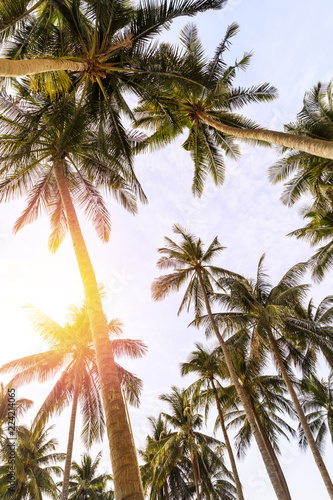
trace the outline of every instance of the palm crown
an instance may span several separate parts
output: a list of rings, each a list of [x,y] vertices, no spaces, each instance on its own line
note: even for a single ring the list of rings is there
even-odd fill
[[[201,279],[209,294],[213,292],[213,285],[220,276],[231,273],[222,268],[211,265],[211,260],[225,248],[220,245],[217,236],[212,242],[205,251],[201,238],[196,238],[178,225],[173,225],[173,231],[181,236],[181,242],[177,243],[165,236],[166,246],[157,250],[163,255],[156,264],[159,269],[174,269],[173,273],[156,278],[152,286],[152,295],[155,300],[161,300],[169,293],[173,291],[178,291],[182,285],[187,283],[187,287],[179,309],[178,314],[187,306],[188,311],[193,301],[196,317],[200,316],[203,310],[204,304],[204,300],[200,281]]]
[[[130,170],[114,158],[112,145],[114,142],[106,130],[103,136],[98,134],[85,108],[76,109],[75,98],[65,104],[61,101],[52,102],[41,95],[28,93],[26,87],[21,84],[17,86],[23,98],[13,103],[12,99],[5,95],[1,99],[2,114],[0,120],[4,132],[0,141],[0,148],[2,152],[0,194],[1,200],[9,200],[13,197],[24,194],[28,195],[27,207],[15,224],[15,231],[36,219],[43,209],[50,216],[51,232],[49,243],[51,249],[55,250],[62,240],[67,229],[67,221],[53,169],[54,162],[58,160],[62,161],[67,184],[77,206],[83,209],[86,215],[92,222],[100,238],[107,242],[110,231],[110,219],[108,211],[99,190],[102,188],[109,192],[129,210],[135,213],[136,209],[135,197],[131,190]]]
[[[233,87],[233,82],[238,70],[245,70],[250,62],[251,53],[245,53],[241,59],[230,66],[224,61],[224,56],[231,44],[231,39],[238,31],[238,25],[234,23],[228,27],[225,37],[218,46],[212,59],[207,61],[195,27],[191,23],[183,29],[180,39],[183,46],[183,52],[166,44],[160,54],[161,61],[166,58],[171,66],[193,81],[185,85],[174,85],[165,92],[159,88],[153,99],[148,100],[143,97],[136,111],[136,125],[145,127],[155,132],[139,146],[141,150],[146,144],[152,148],[162,146],[173,140],[176,135],[188,130],[188,136],[182,146],[189,151],[194,162],[195,171],[192,187],[194,194],[201,195],[205,179],[209,174],[217,185],[223,184],[225,167],[222,151],[227,155],[237,159],[240,153],[233,137],[220,131],[203,121],[199,113],[204,113],[214,119],[229,125],[241,128],[259,128],[254,122],[237,114],[237,110],[248,103],[272,100],[276,95],[275,88],[266,83],[248,88]]]
[[[12,383],[16,385],[27,384],[34,380],[42,382],[54,376],[59,370],[63,371],[35,418],[36,422],[48,419],[52,414],[61,412],[73,398],[75,390],[79,390],[83,420],[83,427],[82,436],[86,445],[90,446],[95,439],[101,439],[104,431],[104,419],[95,354],[94,350],[86,307],[77,308],[73,306],[69,312],[69,322],[63,327],[40,311],[33,308],[30,309],[33,325],[50,347],[48,351],[18,359],[5,364],[0,369],[2,373],[15,372]],[[143,341],[118,338],[121,333],[121,325],[118,320],[113,320],[107,324],[114,355],[118,356],[141,357],[147,349]],[[142,381],[118,364],[117,368],[123,389],[129,401],[134,405],[138,406],[142,385]]]
[[[10,475],[9,452],[10,448],[6,444],[1,450],[1,457],[6,464],[0,466],[0,488],[1,498],[8,500],[15,498],[18,500],[31,499],[42,499],[42,495],[46,494],[53,499],[57,499],[59,493],[53,478],[53,474],[61,475],[61,467],[55,464],[64,459],[64,454],[55,452],[57,441],[54,439],[49,439],[48,435],[52,427],[46,429],[45,426],[32,426],[31,429],[25,427],[21,427],[18,436],[16,447],[15,463],[16,475],[17,480],[14,493],[9,489]]]
[[[82,455],[81,463],[73,462],[72,465],[72,472],[70,480],[70,499],[77,500],[107,498],[114,498],[110,491],[110,496],[106,497],[106,485],[108,481],[112,479],[111,474],[102,473],[98,474],[98,468],[103,454],[99,452],[94,460],[93,460],[91,456],[85,453]]]
[[[333,181],[332,170],[333,164],[332,160],[313,156],[300,151],[290,152],[269,169],[270,180],[274,183],[285,181],[285,188],[281,198],[284,204],[291,206],[305,194],[311,194],[317,207],[328,210],[332,209],[333,197],[332,185]],[[333,82],[326,85],[319,83],[310,91],[305,94],[303,108],[299,114],[296,121],[285,126],[286,130],[297,135],[306,135],[310,137],[333,141],[333,115],[332,100]]]
[[[333,192],[332,159],[314,156],[300,151],[290,152],[269,169],[269,176],[273,183],[284,181],[284,189],[281,199],[284,204],[291,206],[305,195],[311,195],[312,201],[311,205],[307,204],[302,210],[303,217],[307,223],[304,227],[295,230],[288,234],[309,241],[312,246],[324,242],[323,246],[317,249],[309,261],[313,271],[314,280],[322,280],[325,274],[332,266],[333,261],[332,222]],[[293,123],[286,125],[286,130],[296,134],[306,135],[310,137],[333,141],[333,116],[332,99],[333,85],[332,80],[328,85],[318,84],[310,91],[305,94],[303,108],[297,116],[297,120]]]

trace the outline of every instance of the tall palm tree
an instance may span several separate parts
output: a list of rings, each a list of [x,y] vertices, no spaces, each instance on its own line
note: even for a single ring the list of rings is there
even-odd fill
[[[205,386],[207,388],[207,397],[210,389],[212,392],[212,397],[214,398],[225,443],[228,453],[237,491],[238,500],[244,500],[241,483],[239,477],[235,459],[226,427],[221,404],[218,393],[218,388],[220,388],[219,371],[220,373],[220,361],[217,350],[216,348],[210,352],[205,350],[203,346],[197,343],[196,346],[196,350],[192,352],[188,361],[181,364],[181,374],[184,375],[191,373],[195,373],[198,377],[195,383],[190,386],[200,393]]]
[[[119,164],[107,150],[107,143],[112,145],[114,139],[106,134],[102,138],[90,124],[89,116],[83,108],[77,109],[74,98],[64,105],[57,101],[52,102],[38,95],[33,97],[27,93],[25,101],[13,106],[6,101],[6,108],[0,120],[3,124],[7,121],[8,127],[2,136],[0,148],[2,152],[0,195],[1,200],[8,199],[19,194],[28,193],[28,206],[16,223],[15,230],[36,219],[43,207],[51,217],[51,231],[49,245],[53,251],[57,248],[69,228],[84,288],[87,308],[95,349],[108,437],[116,491],[136,491],[141,500],[141,485],[135,449],[132,440],[113,352],[109,339],[107,322],[104,315],[95,275],[75,210],[73,201],[85,210],[86,214],[92,221],[101,239],[107,242],[110,231],[110,221],[108,212],[98,189],[101,185],[113,193],[126,208],[135,213],[135,201],[128,185],[121,172]],[[123,433],[122,446],[118,444],[118,436]],[[54,118],[51,126],[47,116]]]
[[[10,466],[8,454],[10,449],[5,442],[1,448],[0,453],[2,464],[0,467],[0,488],[1,498],[5,500],[42,500],[43,494],[47,494],[51,498],[58,499],[59,492],[52,477],[53,474],[60,475],[63,470],[56,464],[65,458],[64,454],[55,452],[57,441],[54,439],[49,439],[48,435],[53,426],[47,429],[43,425],[33,426],[29,429],[25,427],[21,427],[19,431],[15,449],[15,467],[16,481],[14,493],[9,487],[10,483]]]
[[[187,306],[188,311],[193,302],[197,325],[205,306],[208,316],[208,321],[221,346],[232,382],[235,386],[245,411],[269,476],[278,499],[289,499],[279,478],[276,469],[257,426],[252,410],[245,391],[240,383],[225,341],[222,336],[212,312],[210,300],[214,293],[213,283],[222,275],[230,275],[234,274],[211,264],[212,259],[218,255],[223,248],[216,237],[205,251],[201,238],[196,238],[182,229],[179,225],[175,225],[172,230],[181,237],[181,242],[177,243],[166,237],[166,246],[157,250],[163,255],[156,264],[159,269],[174,269],[173,273],[156,278],[152,286],[152,295],[155,300],[161,300],[172,291],[178,291],[183,284],[188,283],[186,290],[179,309],[178,314]],[[232,325],[238,320],[240,327],[245,323],[244,319],[238,315],[228,314],[233,320]]]
[[[159,451],[162,462],[173,461],[175,455],[179,456],[179,454],[186,456],[190,459],[192,468],[192,475],[196,493],[197,500],[203,499],[205,489],[209,491],[213,495],[214,487],[209,472],[209,467],[206,462],[213,462],[215,472],[217,463],[223,475],[228,473],[226,469],[216,447],[220,446],[222,443],[216,439],[200,432],[203,423],[203,419],[201,415],[197,413],[188,394],[173,386],[171,394],[164,394],[160,396],[160,399],[168,403],[172,413],[162,413],[167,423],[171,425],[172,429],[170,433],[166,436],[164,445]]]
[[[11,382],[15,386],[28,383],[34,380],[41,382],[52,378],[60,371],[60,376],[35,417],[36,424],[44,422],[55,413],[61,413],[66,406],[72,403],[66,458],[62,488],[61,500],[67,500],[78,404],[80,404],[83,417],[83,430],[81,434],[86,446],[90,446],[95,439],[102,439],[105,427],[103,408],[100,396],[100,389],[95,354],[86,306],[71,307],[69,313],[69,320],[63,328],[42,312],[31,307],[30,311],[33,324],[35,329],[47,343],[49,347],[48,351],[18,359],[5,364],[0,368],[0,372],[5,373],[12,372],[16,373]],[[113,352],[116,357],[124,355],[134,358],[142,356],[146,351],[146,346],[140,341],[128,339],[120,339],[121,327],[119,321],[113,320],[107,324]],[[122,388],[131,403],[138,405],[142,385],[142,381],[116,363],[117,369]]]
[[[306,152],[308,156],[313,155],[333,159],[333,147],[331,139],[324,137],[320,139],[307,136],[262,129],[253,122],[237,114],[239,109],[248,103],[255,102],[268,101],[276,97],[276,89],[267,83],[246,88],[232,87],[238,69],[246,70],[252,54],[245,53],[241,60],[229,66],[224,59],[225,53],[230,47],[232,38],[238,31],[238,25],[234,23],[228,27],[226,34],[217,48],[211,61],[206,58],[195,26],[189,25],[180,33],[184,51],[166,44],[164,50],[159,52],[160,59],[151,61],[154,68],[158,64],[166,69],[172,67],[174,72],[181,72],[189,78],[197,81],[201,85],[174,86],[165,90],[157,87],[154,99],[143,96],[137,108],[137,126],[145,126],[154,132],[147,142],[153,147],[160,146],[173,140],[175,136],[189,129],[189,135],[182,147],[189,151],[195,163],[196,173],[192,189],[200,194],[204,178],[209,173],[217,183],[222,183],[224,174],[224,166],[220,148],[236,159],[240,153],[233,139],[237,138],[259,144],[276,144]]]
[[[287,272],[276,286],[272,286],[263,266],[263,256],[259,262],[256,280],[249,280],[236,276],[222,277],[219,281],[221,287],[227,289],[229,293],[220,295],[220,302],[228,311],[214,316],[217,322],[230,328],[233,323],[236,330],[242,318],[247,325],[247,327],[252,333],[252,342],[259,352],[268,349],[273,353],[274,358],[288,390],[318,468],[321,474],[330,498],[333,498],[333,484],[312,434],[293,384],[293,374],[285,362],[285,355],[286,341],[292,342],[293,338],[300,334],[300,329],[296,330],[294,326],[298,324],[297,311],[298,306],[304,297],[309,285],[300,284],[300,280],[306,270],[306,266],[302,263],[295,265]],[[332,346],[332,330],[316,328],[312,323],[303,321],[303,335],[315,342],[322,342],[324,337],[328,343]]]
[[[323,380],[319,381],[317,378],[313,377],[304,380],[301,386],[303,395],[301,399],[302,406],[306,414],[311,430],[316,436],[316,443],[319,449],[322,449],[327,435],[328,433],[331,438],[331,442],[333,442],[333,375],[331,372],[327,382]],[[300,443],[302,447],[306,448],[308,443],[303,430],[300,427]]]
[[[69,491],[71,500],[86,500],[91,499],[95,500],[105,498],[104,493],[107,494],[106,487],[108,481],[112,480],[111,475],[104,473],[98,475],[98,468],[102,455],[100,451],[94,460],[93,460],[91,456],[85,453],[83,455],[80,464],[75,461],[72,464],[72,472],[70,480],[70,487]]]

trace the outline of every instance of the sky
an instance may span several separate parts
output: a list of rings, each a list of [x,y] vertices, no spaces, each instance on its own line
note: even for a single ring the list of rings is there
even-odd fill
[[[241,145],[242,157],[237,163],[227,159],[226,183],[218,189],[209,179],[201,199],[193,198],[191,191],[193,168],[189,155],[181,146],[181,137],[175,143],[156,153],[138,156],[135,163],[136,172],[149,199],[149,205],[139,207],[139,213],[135,217],[127,213],[110,198],[106,200],[112,220],[112,235],[108,244],[101,243],[87,221],[81,217],[82,227],[98,281],[104,284],[107,294],[103,305],[109,319],[119,317],[124,324],[124,337],[142,339],[150,349],[142,360],[123,361],[124,366],[135,372],[144,382],[140,409],[129,409],[137,448],[143,447],[149,427],[148,417],[168,409],[158,398],[160,394],[169,392],[171,386],[186,387],[193,379],[180,377],[179,364],[186,361],[196,341],[214,346],[214,341],[205,339],[204,332],[188,326],[194,315],[184,313],[176,317],[182,294],[171,295],[161,302],[153,302],[150,293],[151,282],[161,273],[156,269],[157,249],[162,246],[164,236],[172,237],[172,224],[178,223],[202,239],[208,245],[216,235],[225,248],[218,260],[217,265],[254,278],[260,255],[266,254],[266,265],[273,283],[277,282],[291,266],[310,257],[313,251],[306,243],[285,235],[303,224],[298,212],[301,205],[287,208],[279,201],[282,185],[272,186],[267,179],[267,169],[279,158],[280,148],[258,148]],[[226,58],[231,64],[246,51],[253,51],[252,61],[246,73],[239,74],[234,84],[246,86],[268,82],[278,88],[279,98],[272,102],[243,107],[242,114],[271,129],[283,130],[283,124],[293,120],[302,107],[303,94],[320,81],[326,84],[332,77],[332,42],[333,10],[330,0],[305,1],[229,0],[223,10],[203,13],[190,21],[196,23],[207,54],[211,56],[231,22],[238,22],[240,29]],[[0,353],[0,363],[42,351],[45,347],[31,326],[24,305],[29,303],[46,313],[61,324],[65,322],[67,305],[82,303],[83,292],[69,236],[54,256],[47,250],[48,222],[45,217],[14,235],[11,228],[24,207],[23,199],[0,206],[0,307],[2,346]],[[294,500],[326,499],[328,496],[310,452],[301,452],[295,441],[281,441],[281,463]],[[238,464],[246,500],[273,500],[275,496],[258,451],[254,443],[245,459]],[[51,387],[49,383],[42,386],[35,384],[18,389],[18,397],[29,397],[35,401],[34,409],[26,415],[25,422],[29,424]],[[54,419],[57,428],[51,433],[57,436],[60,450],[65,452],[70,410],[63,412],[61,419]],[[316,305],[331,292],[332,272],[321,285],[313,285],[309,297],[313,297]],[[174,43],[187,20],[183,18],[175,22],[162,38]],[[108,445],[106,441],[93,447],[93,454],[103,448],[102,468],[109,471]],[[83,447],[79,440],[80,418],[76,434],[74,459],[79,460]],[[329,443],[325,449],[325,461],[332,475],[333,452]],[[328,369],[323,365],[320,372],[325,376]]]

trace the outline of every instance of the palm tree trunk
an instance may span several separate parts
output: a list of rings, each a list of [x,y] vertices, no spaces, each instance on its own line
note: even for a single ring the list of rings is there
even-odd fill
[[[280,500],[288,500],[283,487],[275,469],[274,464],[269,454],[262,437],[259,431],[245,391],[238,378],[229,352],[227,346],[222,337],[212,314],[205,287],[202,279],[200,271],[198,271],[198,276],[206,308],[211,325],[222,349],[230,376],[233,383],[239,396],[253,433],[264,462],[266,469],[277,497]]]
[[[74,439],[76,418],[78,401],[79,391],[79,385],[75,376],[74,384],[74,388],[73,401],[70,420],[69,434],[68,438],[66,458],[64,470],[63,484],[62,487],[61,500],[67,500],[68,496],[69,485],[70,473],[72,458],[73,445]]]
[[[271,332],[268,332],[268,337],[272,347],[275,357],[284,380],[298,415],[307,440],[318,468],[321,474],[330,498],[333,499],[333,485],[325,464],[320,454],[319,450],[315,441],[300,403],[291,381],[286,370],[277,344]]]
[[[244,500],[241,482],[239,477],[235,459],[227,431],[225,425],[224,418],[222,413],[220,401],[218,395],[213,379],[211,379],[210,382],[212,386],[213,391],[219,416],[220,423],[228,453],[235,482],[237,494],[239,500]]]
[[[68,187],[64,178],[61,161],[56,161],[53,166],[55,175],[65,212],[81,277],[85,294],[87,308],[95,351],[106,423],[115,491],[115,500],[121,500],[128,498],[135,500],[143,500],[144,498],[139,468],[135,448],[132,441],[118,374],[108,333],[107,321],[103,311],[95,274],[88,253]]]
[[[202,499],[201,492],[201,481],[199,465],[198,459],[197,452],[195,449],[191,449],[191,460],[193,473],[193,477],[196,490],[197,500],[201,500]]]
[[[65,70],[77,72],[82,72],[88,69],[87,63],[61,59],[42,59],[20,60],[12,60],[0,58],[0,76],[17,77],[28,75]]]
[[[209,125],[225,134],[233,136],[237,138],[244,139],[261,140],[266,142],[291,148],[317,156],[325,158],[333,159],[333,141],[326,141],[298,135],[264,129],[245,129],[227,125],[215,120],[202,111],[197,111],[197,116],[203,121]]]
[[[257,425],[266,445],[268,451],[274,463],[277,473],[284,487],[287,497],[291,500],[289,489],[285,477],[274,449],[270,441],[259,417],[255,407],[253,401],[252,397],[249,397],[249,402],[256,420]]]

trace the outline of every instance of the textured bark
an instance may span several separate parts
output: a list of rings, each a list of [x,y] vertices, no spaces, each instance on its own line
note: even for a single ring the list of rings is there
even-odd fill
[[[213,391],[215,398],[220,422],[222,431],[227,449],[236,486],[237,495],[239,500],[244,500],[243,492],[242,491],[242,487],[238,473],[236,463],[231,445],[227,431],[225,425],[224,418],[222,412],[220,401],[218,395],[213,379],[211,379],[210,382],[212,386]]]
[[[268,332],[268,336],[277,362],[282,375],[296,410],[305,435],[315,460],[324,482],[330,498],[333,499],[333,485],[331,479],[313,436],[305,415],[291,381],[286,370],[277,344],[271,332]]]
[[[61,496],[61,500],[68,500],[68,495],[71,465],[74,439],[76,418],[77,412],[78,401],[79,391],[79,385],[75,378],[74,385],[74,390],[72,407],[70,421],[69,433],[67,447],[66,457],[64,471],[62,490]]]
[[[93,342],[96,354],[96,358],[99,376],[108,437],[116,500],[143,500],[144,498],[138,462],[135,448],[133,444],[120,384],[111,344],[109,337],[106,318],[103,311],[95,275],[83,237],[79,223],[67,184],[63,174],[61,161],[54,163],[53,168],[66,215],[76,257],[84,289]]]
[[[249,397],[249,401],[254,415],[257,423],[258,428],[262,436],[265,443],[267,449],[273,461],[278,475],[286,493],[286,496],[291,500],[290,492],[285,477],[274,449],[270,441],[259,417],[255,407],[253,401],[252,397]]]
[[[326,141],[298,135],[264,129],[249,129],[239,128],[227,125],[213,119],[203,112],[198,111],[197,116],[203,121],[214,128],[228,135],[243,139],[261,140],[269,143],[292,148],[301,151],[317,156],[325,158],[333,159],[333,141]]]
[[[65,70],[77,72],[82,72],[87,70],[88,66],[86,63],[73,61],[62,59],[42,59],[20,60],[12,60],[0,58],[0,76],[9,77],[17,77],[55,71]]]
[[[191,460],[193,473],[193,477],[196,490],[197,500],[201,500],[202,499],[201,490],[201,481],[199,465],[197,452],[195,449],[191,449]],[[193,440],[193,435],[192,438]]]
[[[277,497],[280,500],[288,500],[280,481],[270,456],[267,450],[263,439],[259,431],[252,411],[245,391],[238,378],[229,352],[227,346],[222,337],[212,314],[206,290],[199,270],[198,275],[203,296],[206,308],[211,325],[222,349],[230,376],[233,383],[239,396],[250,425],[254,436],[261,454],[268,474]]]

